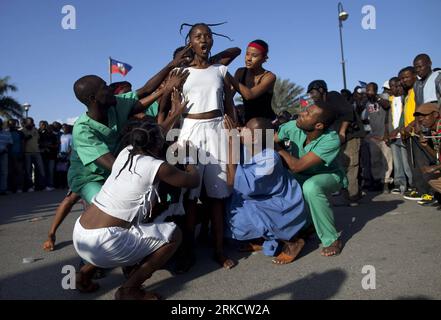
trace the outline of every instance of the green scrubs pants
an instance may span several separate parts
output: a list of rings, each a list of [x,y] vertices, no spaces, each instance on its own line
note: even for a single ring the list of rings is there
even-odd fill
[[[336,174],[328,173],[330,174],[319,174],[309,177],[295,175],[297,181],[301,184],[303,192],[304,199],[309,208],[310,216],[315,227],[318,236],[324,247],[328,247],[339,238],[335,226],[333,212],[327,196],[334,192],[339,191],[342,187],[340,180]]]

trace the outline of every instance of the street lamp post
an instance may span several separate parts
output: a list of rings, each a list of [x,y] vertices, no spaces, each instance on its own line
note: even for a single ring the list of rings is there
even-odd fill
[[[339,2],[338,5],[338,14],[339,26],[340,40],[342,65],[343,75],[344,89],[347,89],[346,76],[345,63],[343,45],[343,39],[342,35],[343,21],[348,20],[346,19],[350,16],[349,15],[348,13],[344,11],[343,6],[341,2]]]
[[[25,116],[27,119],[28,115],[28,112],[31,106],[29,103],[25,103],[24,102],[23,107],[25,111]]]

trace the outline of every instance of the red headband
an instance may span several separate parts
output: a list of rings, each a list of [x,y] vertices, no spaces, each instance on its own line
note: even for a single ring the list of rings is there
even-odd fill
[[[248,47],[252,47],[257,49],[263,53],[265,56],[267,53],[267,49],[266,49],[261,45],[257,43],[253,42],[252,42],[250,43],[249,43]]]

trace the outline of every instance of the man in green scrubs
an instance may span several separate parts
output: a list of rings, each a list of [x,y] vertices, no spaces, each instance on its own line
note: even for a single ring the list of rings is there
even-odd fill
[[[87,106],[87,111],[75,122],[72,134],[73,140],[71,159],[71,165],[68,172],[68,180],[70,189],[84,200],[90,204],[92,199],[99,191],[110,172],[116,157],[115,151],[120,139],[120,133],[132,115],[145,111],[146,107],[151,103],[153,97],[149,96],[141,100],[136,99],[140,95],[130,92],[115,96],[112,88],[100,77],[93,75],[89,75],[81,78],[74,83],[74,91],[78,100]],[[178,71],[173,73],[164,90],[168,92],[176,87],[180,87],[189,73]],[[163,123],[164,128],[167,129],[167,123]]]
[[[123,95],[118,96],[114,96],[112,91],[106,84],[104,80],[96,76],[84,76],[75,83],[74,88],[75,94],[78,99],[88,107],[88,111],[79,117],[74,126],[73,131],[73,143],[71,159],[71,165],[68,174],[69,185],[72,191],[78,194],[89,204],[96,193],[97,194],[111,170],[111,167],[115,159],[114,152],[116,145],[119,140],[119,133],[126,124],[129,116],[136,107],[144,109],[137,99]]]
[[[299,115],[298,119],[286,123],[281,126],[276,137],[276,142],[290,142],[290,147],[286,150],[279,149],[279,153],[295,176],[296,180],[301,184],[305,201],[308,205],[311,217],[318,235],[323,245],[322,256],[332,256],[340,253],[342,245],[335,227],[333,212],[327,196],[347,186],[347,181],[344,171],[338,164],[338,156],[340,148],[340,141],[337,132],[328,130],[329,125],[334,121],[334,115],[326,105],[322,102],[315,103],[310,100],[308,105]]]

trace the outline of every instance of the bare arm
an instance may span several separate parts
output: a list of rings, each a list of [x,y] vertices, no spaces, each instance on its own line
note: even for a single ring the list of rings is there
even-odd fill
[[[237,116],[236,111],[234,107],[233,97],[233,93],[231,89],[231,85],[228,79],[226,77],[224,80],[224,101],[225,113],[232,119],[233,123],[237,123]]]
[[[279,154],[284,160],[288,166],[290,170],[296,173],[300,173],[310,168],[320,164],[323,163],[322,159],[312,152],[307,153],[306,155],[299,159],[298,159],[285,150],[278,150]]]
[[[262,76],[263,77],[259,84],[251,88],[247,87],[238,81],[238,80],[231,76],[231,74],[227,73],[227,77],[236,91],[240,93],[245,100],[251,100],[257,98],[265,93],[273,90],[276,81],[276,77],[273,73],[269,72]]]
[[[229,148],[228,153],[229,157],[227,163],[227,185],[230,187],[234,186],[234,182],[239,156],[235,151],[236,151],[234,147],[233,146],[233,137],[229,135],[228,140]],[[234,130],[236,127],[233,121],[229,116],[225,116],[224,123],[225,129],[230,130]]]
[[[165,119],[161,120],[161,121],[160,125],[166,130],[164,131],[168,131],[173,128],[173,127],[186,108],[188,101],[182,101],[181,98],[181,91],[173,87],[173,91],[171,95],[171,104],[172,106]]]
[[[173,68],[175,68],[182,64],[186,60],[185,55],[190,48],[191,47],[187,46],[178,53],[174,59],[170,62],[154,76],[149,80],[147,81],[145,85],[136,91],[139,99],[141,99],[151,94],[156,90],[157,90],[160,85],[164,80]]]
[[[170,112],[174,113],[175,110],[171,110],[172,106],[172,101],[171,99],[174,89],[176,89],[180,92],[183,85],[189,74],[188,70],[176,70],[172,72],[172,73],[163,90],[163,94],[160,100],[159,105],[158,117],[157,122],[165,128],[165,126],[169,126],[169,123],[164,124],[168,117]]]
[[[346,121],[343,121],[341,124],[339,131],[340,142],[343,144],[346,140],[346,132],[349,126],[350,122]]]
[[[140,113],[144,113],[146,109],[163,95],[163,90],[157,90],[152,94],[138,101],[138,102],[132,109],[130,113],[130,116]]]
[[[378,102],[382,108],[386,110],[390,109],[391,105],[390,106],[390,101],[382,98],[381,97],[378,101]]]
[[[115,158],[111,153],[107,153],[96,159],[95,162],[97,165],[111,172],[113,164],[115,162]]]
[[[215,55],[210,58],[210,62],[213,63],[221,64],[227,66],[238,56],[240,55],[241,51],[241,49],[237,47],[232,47],[234,48],[229,48]]]
[[[167,163],[163,163],[160,167],[157,175],[160,180],[165,182],[175,187],[188,188],[194,188],[198,186],[200,181],[199,174],[197,168],[193,165],[187,165],[186,170],[184,171],[180,170],[173,166]]]

